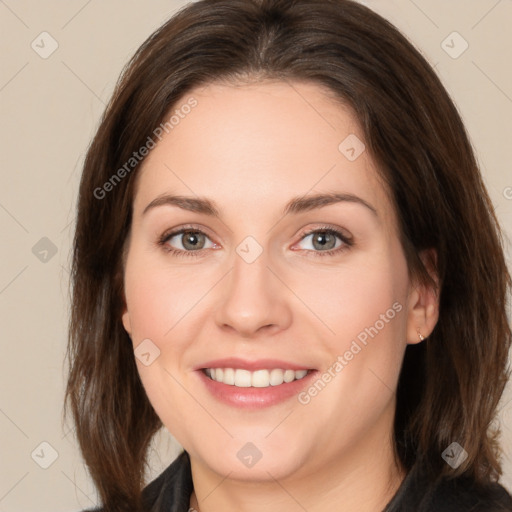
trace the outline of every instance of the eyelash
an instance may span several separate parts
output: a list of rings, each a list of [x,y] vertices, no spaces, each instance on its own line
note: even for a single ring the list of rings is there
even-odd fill
[[[331,226],[321,226],[308,231],[301,235],[300,241],[312,234],[320,232],[337,236],[344,244],[336,249],[332,249],[325,251],[315,251],[302,249],[314,253],[315,257],[334,256],[340,254],[345,251],[350,249],[354,244],[353,239],[345,235],[337,229]],[[168,240],[176,236],[188,232],[204,234],[207,238],[209,236],[201,230],[193,226],[185,226],[177,230],[163,233],[158,240],[158,244],[162,249],[168,253],[178,257],[200,257],[205,249],[193,251],[184,251],[179,249],[175,249],[167,245]]]

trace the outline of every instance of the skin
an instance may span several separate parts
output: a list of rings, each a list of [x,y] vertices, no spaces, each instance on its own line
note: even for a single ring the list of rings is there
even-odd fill
[[[380,511],[393,496],[404,477],[403,469],[394,462],[392,432],[398,376],[406,345],[420,342],[418,331],[427,338],[437,322],[438,310],[434,289],[409,281],[406,261],[399,239],[395,211],[367,150],[351,163],[337,147],[351,133],[364,140],[356,118],[319,85],[305,82],[284,83],[267,81],[249,84],[212,84],[189,92],[199,104],[151,150],[137,178],[132,224],[126,248],[124,326],[136,347],[148,337],[161,353],[148,367],[136,360],[140,376],[150,401],[163,423],[190,454],[194,489],[190,505],[204,512],[224,510],[281,512],[330,510],[341,501],[346,512]],[[326,371],[366,327],[371,326],[397,302],[402,308],[306,406],[294,398],[261,410],[242,410],[220,402],[206,391],[194,368],[202,362],[232,355],[247,359],[276,358]],[[198,257],[180,257],[167,252],[157,241],[164,232],[190,224],[207,234]],[[349,193],[364,199],[377,213],[360,204],[345,201],[304,212],[281,214],[286,203],[295,197],[328,192]],[[212,199],[221,214],[219,218],[169,205],[142,210],[157,197],[167,193]],[[305,231],[321,228],[325,223],[352,237],[354,244],[335,255],[322,255]],[[250,234],[264,251],[250,264],[237,254],[236,247]],[[237,458],[237,452],[250,440],[263,455],[250,469]],[[185,252],[182,235],[168,240],[166,245]]]

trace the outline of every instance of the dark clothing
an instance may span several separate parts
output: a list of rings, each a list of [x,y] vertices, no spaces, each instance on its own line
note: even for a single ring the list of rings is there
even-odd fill
[[[405,478],[394,496],[382,512],[512,512],[512,498],[500,484],[491,483],[482,488],[475,486],[473,482],[461,477],[451,480],[444,479],[436,483],[428,483],[426,479],[421,477],[418,471],[411,471]],[[143,493],[144,501],[148,510],[152,512],[188,512],[190,499],[193,488],[189,455],[184,450],[175,461],[144,489]],[[344,507],[340,506],[337,510],[342,511]],[[94,512],[101,512],[100,508]]]

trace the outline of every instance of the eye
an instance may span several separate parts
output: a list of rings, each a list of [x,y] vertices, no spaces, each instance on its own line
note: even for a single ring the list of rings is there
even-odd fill
[[[203,254],[203,249],[215,249],[220,247],[209,239],[209,237],[200,229],[193,227],[184,227],[170,232],[165,232],[157,242],[167,252],[176,256],[193,257],[199,256]],[[328,227],[321,227],[307,232],[302,236],[301,241],[297,245],[300,250],[304,250],[311,253],[315,256],[332,256],[347,250],[354,245],[353,239],[336,228]],[[303,244],[302,248],[299,244]]]
[[[304,245],[298,248],[313,252],[315,256],[322,256],[338,254],[349,249],[353,244],[352,238],[346,235],[337,229],[329,227],[323,227],[308,231],[302,238],[300,242]]]
[[[167,251],[179,256],[197,256],[202,249],[206,249],[218,247],[216,244],[211,241],[205,233],[198,229],[185,227],[178,230],[164,233],[161,237],[158,243]]]

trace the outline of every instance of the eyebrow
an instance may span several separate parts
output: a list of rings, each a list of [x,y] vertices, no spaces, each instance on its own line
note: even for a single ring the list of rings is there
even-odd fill
[[[359,204],[370,210],[376,216],[378,216],[377,210],[369,203],[363,199],[353,194],[345,193],[319,193],[312,195],[297,197],[288,202],[283,211],[283,215],[292,214],[296,214],[334,204],[342,202],[346,202]],[[164,194],[156,198],[147,205],[143,211],[142,215],[146,214],[149,210],[166,205],[176,206],[182,209],[215,217],[220,219],[220,213],[214,202],[204,197],[193,197],[177,195]]]

